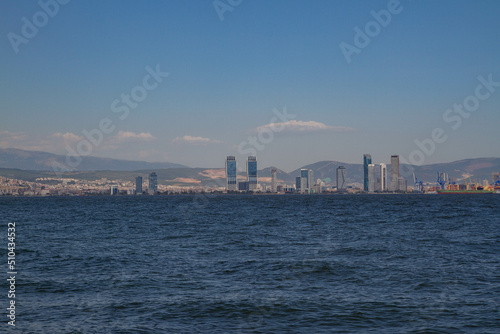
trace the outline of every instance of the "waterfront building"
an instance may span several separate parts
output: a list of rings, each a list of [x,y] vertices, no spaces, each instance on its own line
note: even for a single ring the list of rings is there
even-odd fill
[[[309,170],[305,169],[301,169],[300,173],[300,192],[303,193],[308,193],[309,191],[308,183],[309,179]]]
[[[143,181],[142,176],[137,176],[135,179],[135,194],[139,195],[142,194],[143,190],[142,189],[142,185]]]
[[[157,174],[154,172],[152,172],[149,176],[149,191],[151,194],[155,194],[156,193],[158,188],[157,185]]]
[[[387,191],[387,168],[386,164],[382,163],[380,165],[380,189],[382,192]]]
[[[398,180],[398,191],[406,192],[407,190],[407,180],[405,178],[401,177],[399,177]]]
[[[255,156],[249,156],[247,162],[247,179],[249,183],[249,190],[253,191],[257,190],[258,181],[257,168],[257,160]]]
[[[247,181],[241,181],[239,182],[238,183],[238,190],[241,191],[249,191],[249,182]]]
[[[340,166],[336,169],[336,173],[337,191],[340,192],[344,190],[345,190],[345,185],[346,169],[344,166]]]
[[[237,186],[237,173],[236,158],[233,156],[227,156],[226,161],[226,190],[231,191],[232,191],[236,190]]]
[[[375,190],[375,164],[369,164],[368,167],[368,192],[374,192]]]
[[[277,175],[277,170],[273,168],[271,171],[272,176],[271,179],[271,192],[275,193],[276,191],[277,193],[277,178],[276,173]]]
[[[368,165],[372,163],[372,159],[370,154],[364,154],[363,159],[363,163],[364,181],[364,191],[368,191]]]
[[[309,170],[308,173],[308,185],[307,183],[308,189],[310,194],[315,192],[315,188],[314,187],[315,184],[314,179],[314,174],[313,170]]]
[[[399,190],[399,155],[391,155],[391,178],[390,189],[388,190],[395,191]]]
[[[301,177],[299,176],[297,177],[296,178],[296,182],[295,187],[297,192],[300,192],[301,190]]]

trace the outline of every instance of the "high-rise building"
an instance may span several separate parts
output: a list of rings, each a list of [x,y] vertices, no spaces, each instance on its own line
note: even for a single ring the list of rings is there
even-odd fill
[[[308,180],[307,184],[309,192],[309,193],[313,193],[314,191],[314,187],[315,183],[314,178],[314,174],[313,170],[309,170],[308,173]]]
[[[301,177],[300,184],[300,192],[303,193],[308,193],[309,191],[309,184],[308,186],[309,178],[309,170],[307,169],[301,169],[300,174],[301,172],[300,179]]]
[[[158,188],[157,187],[157,174],[154,172],[152,172],[149,176],[149,191],[151,194],[155,194],[156,193]]]
[[[397,191],[399,188],[398,183],[399,185],[399,155],[391,155],[391,177],[390,190],[393,191]]]
[[[302,178],[299,176],[297,177],[296,178],[296,190],[297,192],[301,192],[301,182]]]
[[[345,190],[345,186],[346,168],[343,166],[339,166],[336,171],[337,190],[339,192]]]
[[[375,190],[375,164],[369,164],[368,167],[368,192],[374,192]]]
[[[143,180],[141,176],[137,176],[135,179],[136,185],[135,189],[135,193],[139,195],[142,194],[142,184]]]
[[[401,177],[399,177],[398,180],[398,191],[406,192],[407,190],[407,180],[405,178]]]
[[[363,159],[363,163],[364,181],[364,191],[368,191],[368,165],[372,163],[372,159],[370,154],[364,154]]]
[[[227,156],[226,161],[226,190],[231,191],[233,191],[237,189],[237,173],[236,158],[233,156]]]
[[[386,164],[382,163],[380,165],[380,189],[383,193],[383,191],[387,191],[387,168]]]
[[[249,156],[247,162],[247,176],[249,184],[249,190],[254,191],[257,189],[258,180],[257,169],[257,160],[255,156]]]
[[[277,175],[277,170],[273,168],[271,171],[272,176],[271,179],[271,190],[273,193],[277,192],[277,180],[276,173]]]

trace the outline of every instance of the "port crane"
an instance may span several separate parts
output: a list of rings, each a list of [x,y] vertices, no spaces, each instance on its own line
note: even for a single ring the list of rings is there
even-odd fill
[[[437,180],[437,188],[443,190],[445,189],[446,181],[446,175],[445,173],[441,173],[437,172],[438,177]]]
[[[493,173],[493,180],[495,189],[500,188],[500,173]]]
[[[414,192],[421,193],[423,192],[423,183],[422,181],[418,181],[418,177],[417,179],[414,172],[413,174],[414,186]]]

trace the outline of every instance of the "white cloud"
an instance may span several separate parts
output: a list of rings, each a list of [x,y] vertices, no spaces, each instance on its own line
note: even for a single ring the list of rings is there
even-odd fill
[[[0,131],[0,148],[14,148],[28,150],[49,152],[59,154],[66,153],[66,147],[71,147],[74,149],[79,142],[86,139],[83,135],[79,135],[69,132],[58,132],[47,135],[39,135],[27,134],[23,132],[18,132]],[[94,152],[103,150],[118,149],[123,143],[140,142],[147,142],[157,139],[148,132],[136,133],[128,131],[120,131],[115,135],[106,139],[105,135],[101,144],[93,147]]]
[[[46,136],[33,135],[22,132],[18,132],[0,131],[0,148],[14,148],[35,151],[42,151],[56,153],[61,153],[66,144],[70,144],[75,142],[82,138],[70,133],[57,133]]]
[[[66,145],[66,143],[68,144],[80,141],[80,140],[84,139],[83,137],[69,132],[65,132],[67,133],[53,133],[50,137],[57,139],[61,139]]]
[[[196,145],[200,145],[217,144],[222,143],[221,141],[208,138],[201,137],[197,137],[186,135],[182,137],[177,137],[173,139],[174,144],[175,143],[184,143]]]
[[[340,132],[351,131],[355,129],[343,126],[332,126],[326,125],[322,123],[314,121],[303,121],[291,120],[286,122],[280,122],[267,124],[259,127],[254,130],[258,132],[263,131],[269,129],[275,132],[300,133],[322,132],[323,131]]]
[[[134,141],[149,141],[157,139],[148,132],[136,133],[129,131],[119,131],[115,136],[111,138],[112,141],[118,143]]]
[[[22,144],[22,142],[26,141],[27,137],[26,133],[20,132],[19,132],[0,131],[0,148],[21,148],[19,147],[15,147]]]

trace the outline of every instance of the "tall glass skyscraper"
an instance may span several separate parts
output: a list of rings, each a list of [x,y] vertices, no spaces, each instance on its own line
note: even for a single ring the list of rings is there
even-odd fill
[[[370,154],[364,154],[363,159],[363,163],[364,181],[364,191],[368,191],[368,166],[372,163],[372,159]]]
[[[153,194],[157,192],[157,174],[154,172],[152,172],[149,177],[149,189],[152,193]]]
[[[336,171],[337,190],[339,192],[345,190],[345,174],[346,168],[343,166],[339,166]]]
[[[226,190],[231,191],[233,191],[237,189],[237,175],[236,158],[233,156],[227,156],[226,163]]]
[[[397,191],[399,188],[398,184],[399,180],[399,155],[391,155],[391,181],[390,186],[391,184],[390,190],[393,191]]]
[[[143,180],[141,176],[137,176],[135,179],[136,183],[136,186],[135,193],[138,195],[142,194],[142,184]]]
[[[255,156],[249,156],[247,162],[247,174],[249,185],[249,190],[253,191],[257,189],[258,180],[257,171],[257,160]]]
[[[301,193],[305,193],[309,191],[309,184],[308,186],[309,178],[309,170],[305,169],[301,169],[301,174],[300,179],[301,177],[300,187]]]

